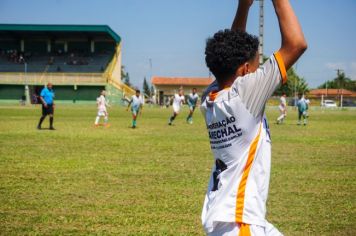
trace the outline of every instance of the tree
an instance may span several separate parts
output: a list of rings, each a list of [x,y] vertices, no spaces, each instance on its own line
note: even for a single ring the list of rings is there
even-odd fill
[[[356,81],[351,80],[350,78],[346,77],[345,73],[341,72],[340,74],[339,71],[337,77],[330,81],[327,81],[318,87],[319,88],[324,89],[322,88],[337,89],[347,89],[352,91],[356,91]]]
[[[143,92],[146,96],[151,97],[151,93],[149,85],[147,82],[146,77],[144,77],[143,86]]]
[[[121,66],[121,74],[122,82],[127,85],[131,87],[130,77],[128,72],[125,71],[125,67],[123,66]]]
[[[281,95],[284,93],[288,96],[295,96],[295,93],[299,94],[300,93],[304,94],[308,92],[309,88],[307,83],[304,78],[299,76],[296,72],[292,66],[287,72],[287,83],[283,84],[276,90],[274,94],[277,95]],[[269,58],[265,56],[263,56],[263,60],[264,62],[268,60]]]
[[[292,96],[296,95],[293,93],[301,93],[303,94],[309,91],[308,85],[304,78],[298,76],[293,67],[291,67],[287,72],[287,78],[288,78],[286,83],[282,85],[276,90],[275,94],[280,95],[284,93],[288,96]]]
[[[151,85],[150,90],[151,94],[150,92],[151,97],[154,96],[155,92],[155,90],[153,86],[154,85]]]

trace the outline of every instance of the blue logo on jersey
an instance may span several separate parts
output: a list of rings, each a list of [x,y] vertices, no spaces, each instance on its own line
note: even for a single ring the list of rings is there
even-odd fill
[[[268,135],[268,137],[271,141],[270,129],[269,128],[268,122],[265,116],[263,119],[263,126],[265,129]]]

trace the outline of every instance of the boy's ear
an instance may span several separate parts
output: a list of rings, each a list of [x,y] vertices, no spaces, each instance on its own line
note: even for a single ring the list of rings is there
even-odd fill
[[[248,74],[249,72],[250,74],[250,65],[247,61],[245,64],[244,62],[244,75]]]
[[[247,62],[241,65],[240,66],[237,70],[236,73],[237,76],[244,76],[249,73],[250,73],[250,67],[251,67],[249,63]]]

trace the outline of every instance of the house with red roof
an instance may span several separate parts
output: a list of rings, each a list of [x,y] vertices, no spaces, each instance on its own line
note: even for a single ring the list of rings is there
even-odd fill
[[[167,97],[170,97],[177,93],[180,88],[184,89],[184,94],[187,95],[192,92],[192,88],[196,88],[198,93],[200,97],[203,92],[214,80],[213,78],[205,77],[160,77],[156,76],[151,78],[151,82],[155,89],[155,93],[159,104],[164,104]]]
[[[341,95],[345,98],[356,98],[356,92],[351,91],[344,89],[314,89],[309,92],[309,97],[322,98],[320,97],[329,98],[337,98],[341,97]]]

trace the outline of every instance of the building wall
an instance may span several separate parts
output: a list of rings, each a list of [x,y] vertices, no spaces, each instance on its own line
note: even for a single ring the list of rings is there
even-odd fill
[[[105,86],[55,86],[53,87],[55,94],[55,100],[72,101],[96,101],[96,99],[99,95],[101,91],[105,89]],[[25,85],[0,85],[0,100],[20,100],[25,94]],[[44,86],[30,86],[30,93],[31,99],[33,94],[39,95]]]
[[[182,87],[184,91],[184,95],[189,95],[192,91],[193,88],[196,88],[197,90],[198,95],[201,97],[202,94],[208,86],[187,85],[184,86],[174,85],[154,85],[156,93],[156,97],[157,101],[158,104],[162,104],[167,96],[170,97],[172,96],[176,93],[178,93],[179,89]],[[162,93],[163,91],[163,95]]]
[[[13,100],[20,100],[21,98],[25,93],[25,87],[22,85],[0,85],[0,99]]]
[[[188,85],[184,86],[170,85],[155,85],[155,89],[158,91],[163,91],[165,95],[173,95],[179,91],[180,87],[182,87],[184,91],[184,94],[187,95],[191,92],[193,88],[196,88],[199,95],[201,95],[203,92],[207,87],[208,86],[200,86]]]
[[[58,100],[62,100],[83,101],[95,101],[96,99],[99,95],[101,91],[105,89],[105,86],[54,86],[55,95],[55,99]]]

